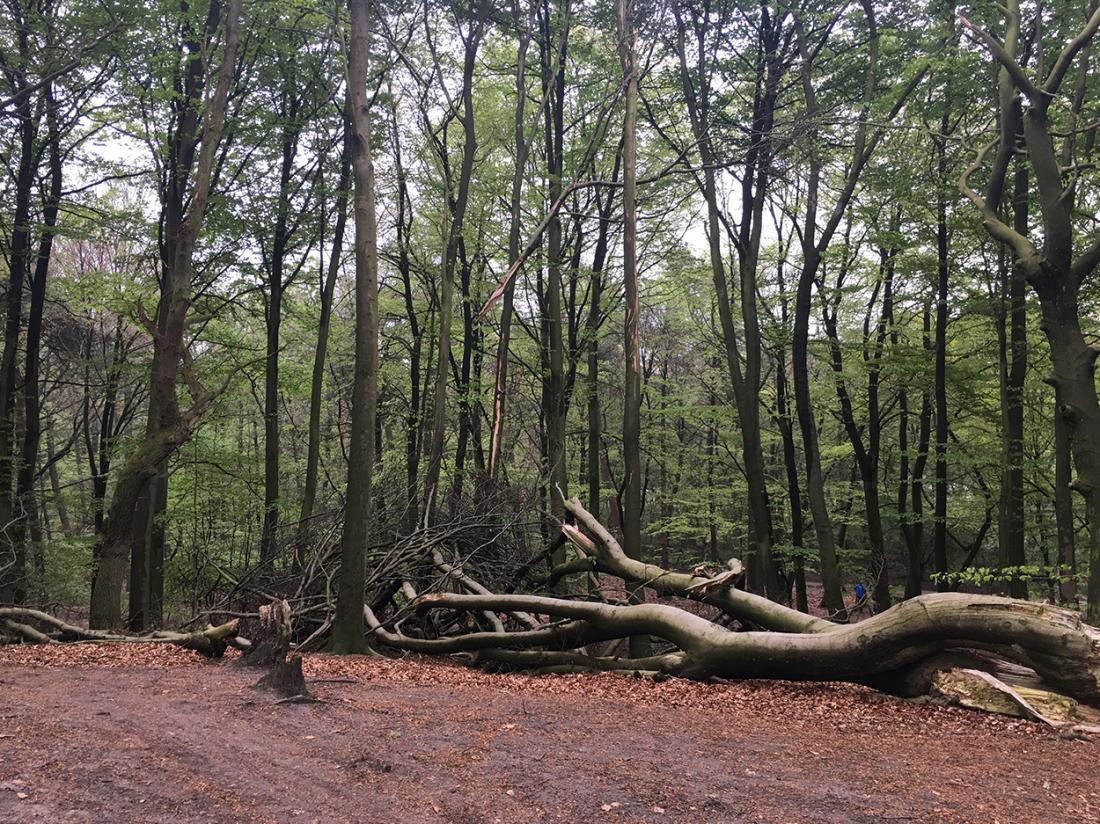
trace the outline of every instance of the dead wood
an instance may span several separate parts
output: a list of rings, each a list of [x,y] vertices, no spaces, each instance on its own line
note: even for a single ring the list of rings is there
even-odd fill
[[[208,626],[204,629],[191,632],[158,631],[145,635],[125,635],[75,626],[47,613],[29,608],[15,607],[0,607],[0,618],[4,619],[4,627],[16,637],[27,643],[75,642],[126,643],[169,643],[196,651],[209,657],[221,657],[230,643],[237,640],[238,620],[234,619],[218,626]],[[46,630],[38,629],[32,624],[38,624]]]
[[[514,630],[470,631],[469,622],[428,622],[432,625],[455,628],[442,637],[414,637],[397,626],[383,625],[369,608],[364,615],[373,635],[382,643],[398,649],[431,654],[474,654],[474,660],[542,672],[602,671],[656,673],[696,679],[725,678],[771,678],[850,681],[901,694],[935,694],[968,706],[1060,723],[1051,706],[1100,705],[1100,631],[1083,623],[1076,613],[1049,605],[978,595],[939,593],[913,598],[858,624],[838,624],[811,617],[734,588],[740,569],[736,564],[718,575],[696,575],[674,572],[627,558],[614,537],[573,498],[565,505],[587,532],[566,524],[562,531],[601,572],[637,581],[659,593],[699,599],[750,625],[776,631],[736,632],[685,610],[663,603],[624,605],[528,595],[435,592],[418,597],[412,605],[422,617],[440,611],[506,615],[526,614],[544,619],[541,625]],[[645,635],[664,643],[665,653],[636,659],[589,655],[584,645]],[[1010,663],[1036,676],[1037,692],[1001,680],[998,671]],[[962,700],[962,684],[970,685],[971,698]],[[983,685],[985,698],[976,698],[978,681]]]

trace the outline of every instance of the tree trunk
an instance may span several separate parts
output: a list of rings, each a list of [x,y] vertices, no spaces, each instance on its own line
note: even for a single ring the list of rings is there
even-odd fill
[[[15,493],[16,513],[12,531],[16,565],[14,603],[23,603],[27,593],[26,581],[27,537],[33,526],[29,519],[35,509],[34,490],[41,433],[41,405],[39,381],[43,312],[55,229],[62,193],[63,172],[57,110],[52,84],[45,85],[46,114],[49,168],[49,190],[45,198],[38,253],[30,286],[30,300],[27,325],[26,358],[23,380],[24,427]]]
[[[371,127],[368,95],[371,3],[367,0],[348,0],[351,23],[348,53],[348,105],[351,121],[351,157],[355,188],[354,206],[356,279],[355,284],[355,361],[352,407],[352,424],[344,527],[341,541],[336,610],[329,647],[332,652],[361,652],[365,647],[363,610],[373,467],[378,374],[378,261],[374,166],[371,151]]]
[[[1072,493],[1072,474],[1069,433],[1066,421],[1061,412],[1061,403],[1059,392],[1055,390],[1054,427],[1055,471],[1054,486],[1055,513],[1056,517],[1058,575],[1061,579],[1058,588],[1059,601],[1063,604],[1072,604],[1077,598],[1075,535]]]
[[[936,302],[934,387],[935,405],[935,477],[933,553],[935,571],[939,576],[936,584],[938,592],[946,592],[952,587],[946,576],[948,572],[947,549],[948,464],[947,448],[949,427],[946,382],[946,350],[947,340],[949,257],[946,194],[940,193],[937,204],[937,298]],[[946,176],[945,148],[942,142],[938,146],[938,162],[941,178]]]
[[[552,39],[553,23],[549,6],[545,4],[540,17],[541,36],[540,45],[542,94],[549,98],[549,105],[544,105],[544,140],[548,183],[547,200],[553,210],[547,226],[546,245],[546,278],[541,294],[541,356],[544,361],[544,377],[542,383],[542,413],[545,431],[544,455],[548,480],[547,501],[551,519],[545,528],[552,529],[551,523],[564,519],[561,497],[568,494],[567,439],[566,422],[569,404],[565,375],[565,349],[562,298],[563,232],[559,211],[555,207],[562,194],[566,57],[571,21],[564,3],[556,10],[561,31],[556,46]],[[564,547],[553,552],[552,561],[556,565],[566,560]]]
[[[198,140],[198,114],[192,107],[173,144],[185,154],[193,155],[196,145],[201,144],[188,211],[178,220],[166,220],[166,226],[179,228],[169,239],[171,258],[162,295],[165,322],[162,327],[151,322],[147,324],[156,341],[149,407],[157,412],[156,428],[137,446],[116,479],[115,490],[100,542],[100,561],[92,589],[90,622],[93,629],[118,626],[121,616],[120,595],[130,553],[132,526],[140,493],[174,451],[189,440],[198,422],[215,397],[198,385],[184,341],[191,296],[192,255],[205,214],[218,144],[224,129],[229,88],[236,66],[241,0],[227,0],[223,56],[215,88],[202,119],[202,139]],[[191,408],[181,413],[176,392],[176,384],[183,360],[187,359],[186,375],[193,397]],[[182,191],[190,161],[182,162],[170,184],[180,194],[168,203],[183,204]],[[220,19],[220,6],[212,5],[205,31],[207,42],[213,39]],[[203,56],[194,52],[188,61],[191,72],[202,72]],[[203,99],[199,82],[191,90],[190,103]]]
[[[457,189],[452,200],[450,174],[445,141],[436,147],[443,166],[444,185],[443,222],[443,258],[439,306],[440,318],[437,359],[432,395],[432,420],[428,461],[425,478],[426,508],[432,500],[437,505],[441,502],[438,487],[447,432],[447,384],[451,369],[451,333],[455,271],[469,197],[469,190],[477,148],[473,104],[473,77],[477,54],[484,28],[483,22],[472,23],[464,42],[464,50],[461,123],[463,130],[463,149]]]
[[[0,524],[11,524],[16,514],[13,496],[15,424],[14,420],[17,363],[22,324],[24,286],[32,265],[31,200],[36,173],[35,152],[38,122],[32,109],[33,94],[24,94],[15,107],[18,129],[19,161],[14,183],[14,209],[8,258],[9,277],[5,299],[6,313],[3,348],[0,357]],[[11,571],[0,574],[0,602],[20,602],[25,596],[25,588],[14,542],[6,529],[0,537],[0,567],[11,566]],[[20,30],[18,41],[19,60],[25,65],[29,58],[29,42],[25,31]],[[16,73],[16,80],[26,84],[26,77]]]
[[[1089,569],[1086,617],[1091,624],[1100,625],[1100,405],[1097,398],[1094,370],[1098,350],[1086,340],[1080,329],[1076,289],[1067,294],[1040,293],[1042,316],[1041,326],[1050,346],[1053,371],[1048,380],[1056,389],[1060,403],[1059,411],[1069,431],[1077,479],[1074,485],[1084,498],[1089,541]]]
[[[345,109],[340,169],[335,208],[335,222],[326,273],[318,291],[320,305],[317,336],[311,379],[308,434],[307,461],[302,504],[299,519],[299,532],[297,541],[299,552],[303,548],[310,530],[310,522],[314,514],[318,487],[321,437],[321,413],[323,398],[324,375],[331,322],[332,306],[342,257],[349,196],[351,163],[349,146],[350,128]]]
[[[809,320],[814,278],[820,258],[816,250],[811,247],[805,250],[806,257],[796,290],[792,352],[792,366],[796,411],[801,431],[807,484],[807,496],[816,536],[819,555],[819,564],[824,590],[823,602],[832,617],[842,618],[845,613],[835,541],[825,495],[816,424],[814,420],[809,390],[808,356]]]
[[[721,244],[724,222],[719,212],[716,169],[719,163],[711,137],[709,72],[706,37],[722,30],[719,21],[691,12],[697,59],[693,66],[697,80],[689,70],[685,22],[679,6],[675,8],[681,83],[703,171],[698,177],[707,207],[707,230],[711,268],[715,287],[728,373],[741,428],[742,456],[747,487],[749,524],[748,588],[778,600],[786,599],[786,589],[780,585],[777,566],[772,554],[772,515],[767,493],[759,414],[762,348],[756,299],[756,285],[763,208],[769,183],[770,162],[768,141],[773,124],[779,85],[788,64],[776,53],[782,38],[778,29],[784,24],[765,14],[761,23],[754,87],[752,137],[744,159],[741,184],[741,211],[737,237],[732,240],[737,252],[744,355],[743,373]]]
[[[515,80],[514,138],[515,142],[514,168],[511,187],[508,250],[509,266],[519,258],[522,215],[522,193],[524,185],[524,175],[530,147],[526,137],[524,117],[526,106],[526,61],[531,39],[531,23],[529,17],[521,22],[520,2],[516,0],[513,6],[513,18],[518,34],[518,45]],[[494,370],[493,408],[490,430],[489,457],[487,471],[490,482],[495,483],[499,474],[507,395],[507,377],[515,282],[512,278],[507,285],[503,294],[500,327]]]
[[[1024,488],[1024,387],[1027,369],[1026,314],[1026,274],[1020,265],[1012,265],[1007,280],[1007,307],[1008,335],[1002,335],[1007,347],[1007,367],[1003,373],[1002,410],[1003,443],[999,529],[999,542],[1002,554],[1000,560],[1001,567],[1023,567],[1026,563],[1025,547]],[[1028,225],[1028,171],[1025,161],[1017,159],[1014,180],[1013,209],[1015,230],[1026,233]],[[1016,573],[1009,578],[1008,593],[1013,598],[1027,598],[1028,584]]]
[[[640,327],[640,307],[637,270],[637,212],[636,199],[637,117],[639,72],[636,65],[635,34],[630,0],[618,0],[617,9],[619,52],[626,90],[626,111],[623,130],[623,256],[624,278],[624,356],[625,362],[623,416],[623,530],[625,551],[632,559],[642,559],[641,537],[642,495],[640,428],[642,381]],[[630,638],[630,656],[645,657],[650,649],[648,637],[637,635]],[[625,581],[630,603],[639,603],[639,581]]]
[[[1100,242],[1094,238],[1079,252],[1075,243],[1076,185],[1063,182],[1063,166],[1076,167],[1075,146],[1076,129],[1055,133],[1048,116],[1051,103],[1055,100],[1073,62],[1081,55],[1080,72],[1087,73],[1090,44],[1100,28],[1100,8],[1093,4],[1084,27],[1064,45],[1045,77],[1033,82],[1017,62],[1021,25],[1019,0],[1008,0],[1005,6],[1006,31],[1002,41],[996,41],[967,21],[966,30],[990,49],[994,61],[999,64],[999,148],[989,175],[984,198],[969,185],[968,176],[983,164],[984,151],[960,179],[960,189],[976,206],[991,237],[1012,251],[1016,266],[1022,269],[1039,299],[1042,329],[1050,346],[1053,371],[1046,381],[1056,389],[1060,413],[1066,423],[1078,479],[1076,485],[1085,499],[1085,513],[1089,528],[1090,566],[1086,620],[1100,625],[1100,409],[1095,382],[1095,361],[1100,350],[1086,340],[1080,326],[1079,295],[1083,281],[1093,276],[1100,262]],[[1015,153],[1015,140],[1021,127],[1040,211],[1043,240],[1040,248],[1031,242],[1026,224],[1006,225],[1000,213],[1009,162]],[[1076,120],[1084,100],[1083,79],[1070,105],[1071,124]],[[1063,139],[1061,158],[1056,150],[1055,139]],[[1026,97],[1029,104],[1021,114],[1021,97]]]

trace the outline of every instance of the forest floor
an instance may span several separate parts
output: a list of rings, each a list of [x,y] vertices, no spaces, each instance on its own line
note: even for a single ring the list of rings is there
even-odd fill
[[[322,704],[282,704],[252,688],[259,675],[165,645],[133,644],[0,648],[0,822],[29,822],[334,822],[471,822],[796,822],[1100,822],[1100,742],[1067,738],[1031,722],[897,700],[849,685],[755,682],[703,685],[672,680],[657,684],[616,675],[538,677],[489,674],[435,661],[311,655],[306,660],[307,679]]]

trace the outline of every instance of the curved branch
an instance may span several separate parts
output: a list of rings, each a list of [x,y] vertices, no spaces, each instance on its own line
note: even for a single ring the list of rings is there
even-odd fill
[[[707,583],[709,579],[684,573],[671,572],[660,567],[628,558],[616,540],[606,528],[584,508],[578,498],[565,500],[565,507],[596,538],[595,542],[588,541],[575,527],[563,525],[563,532],[585,550],[596,552],[600,571],[630,580],[639,581],[660,593],[695,599],[719,608],[731,616],[777,632],[813,633],[834,631],[837,624],[802,613],[757,595],[732,588],[712,590],[701,594],[689,590]]]
[[[1032,103],[1036,103],[1049,94],[1045,89],[1041,89],[1033,83],[1024,70],[1009,51],[997,40],[961,14],[959,18],[965,30],[970,33],[973,39],[983,44],[1008,73],[1017,87]]]
[[[436,567],[446,575],[457,581],[469,591],[475,594],[491,594],[489,590],[477,581],[466,574],[462,569],[449,564],[444,559],[438,548],[432,547],[431,552],[432,560]],[[539,628],[540,623],[529,614],[522,612],[515,612],[511,615],[519,622],[532,629]],[[504,628],[498,616],[494,613],[486,613],[487,618],[497,631],[503,632]]]

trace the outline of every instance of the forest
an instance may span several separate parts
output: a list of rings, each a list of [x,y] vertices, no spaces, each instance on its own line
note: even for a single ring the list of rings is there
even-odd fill
[[[209,654],[260,658],[302,695],[302,652],[443,656],[496,673],[628,672],[648,680],[779,679],[852,682],[906,697],[938,692],[964,704],[1054,723],[1086,723],[1100,704],[1100,413],[1094,364],[1100,351],[1100,9],[1096,1],[772,0],[346,0],[4,0],[0,36],[0,276],[4,324],[0,374],[0,640],[18,643],[167,641]]]
[[[299,781],[286,802],[264,796],[278,781],[264,773],[227,802],[209,784],[305,724],[371,794],[330,820],[544,820],[790,820],[797,802],[774,803],[758,784],[693,786],[662,759],[652,778],[528,787],[506,766],[509,793],[466,777],[438,796],[474,746],[456,750],[441,779],[417,771],[418,749],[450,752],[447,735],[512,735],[583,774],[610,775],[602,729],[640,759],[653,744],[636,714],[659,717],[721,750],[680,706],[720,719],[731,705],[754,722],[737,734],[747,752],[765,747],[755,730],[832,719],[812,740],[833,764],[851,755],[881,765],[870,779],[846,777],[868,820],[916,809],[919,820],[1083,820],[1100,810],[1099,790],[1036,733],[941,704],[1015,716],[1070,741],[1100,733],[1100,416],[1095,367],[1100,348],[1100,8],[1095,0],[976,2],[837,0],[416,0],[0,0],[0,307],[0,675],[1,725],[0,819],[52,822],[70,808],[113,820],[141,820],[127,791],[82,798],[85,742],[116,734],[93,719],[126,693],[133,734],[169,759],[158,732],[166,720],[197,748],[216,735],[226,749],[205,780],[165,773],[155,803],[176,821],[242,820],[286,803],[322,811],[341,806],[313,754],[275,747]],[[406,746],[356,755],[339,735],[363,722],[349,707],[389,714]],[[868,749],[858,730],[901,736],[909,724],[930,752],[924,775]],[[236,722],[216,721],[207,707],[177,724],[172,696],[191,692],[189,672],[236,707]],[[995,788],[1024,741],[1048,777],[1029,794]],[[259,685],[283,697],[262,711],[240,698],[240,666],[266,669]],[[795,737],[790,783],[828,780]],[[49,792],[19,766],[66,752]],[[49,697],[79,720],[83,736],[58,736]],[[415,719],[428,689],[440,723],[429,734]],[[835,799],[821,820],[865,820]],[[874,783],[900,770],[910,782],[898,793]],[[944,780],[944,796],[930,802],[914,788]],[[132,771],[121,760],[107,770],[118,787]],[[967,728],[969,750],[943,731]]]

